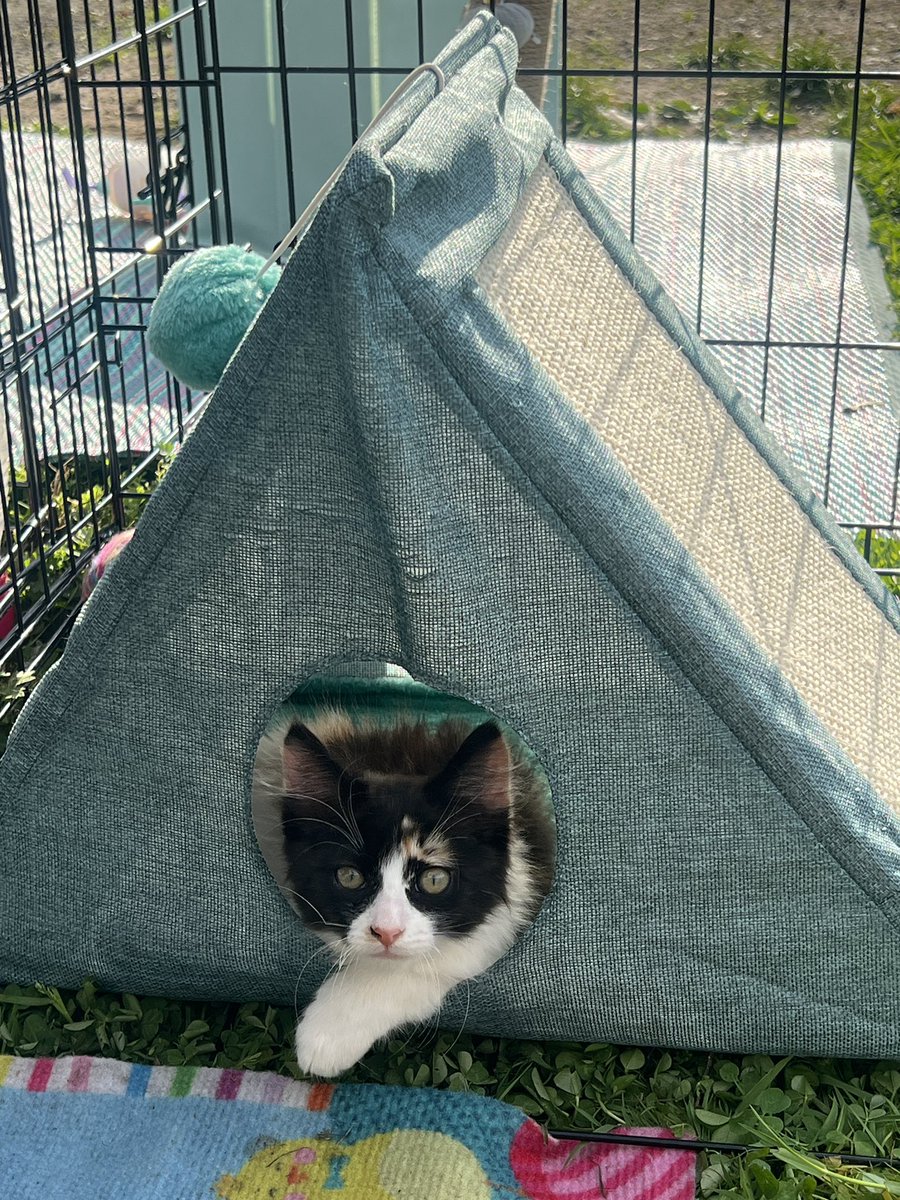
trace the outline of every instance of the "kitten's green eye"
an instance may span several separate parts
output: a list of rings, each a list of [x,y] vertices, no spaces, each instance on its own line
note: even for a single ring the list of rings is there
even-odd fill
[[[349,890],[356,890],[363,886],[365,881],[362,873],[352,866],[342,866],[337,869],[335,876],[337,883],[343,888]]]
[[[428,894],[435,895],[444,892],[450,884],[451,877],[449,871],[440,867],[427,867],[418,874],[418,886],[420,890]]]

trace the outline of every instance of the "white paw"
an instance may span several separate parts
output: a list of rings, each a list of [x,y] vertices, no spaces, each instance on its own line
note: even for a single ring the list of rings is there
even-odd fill
[[[324,1077],[332,1077],[349,1069],[363,1056],[373,1043],[373,1039],[352,1021],[341,1025],[333,1006],[322,1005],[320,1001],[314,1001],[306,1011],[297,1028],[295,1043],[298,1064],[304,1073]]]

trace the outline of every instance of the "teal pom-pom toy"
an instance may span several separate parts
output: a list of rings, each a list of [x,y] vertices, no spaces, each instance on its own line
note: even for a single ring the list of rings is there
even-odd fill
[[[260,276],[265,261],[260,255],[236,245],[203,248],[184,256],[168,272],[152,307],[147,328],[148,345],[154,356],[181,382],[194,389],[209,391],[217,384],[227,363],[280,278],[280,268],[274,264]]]

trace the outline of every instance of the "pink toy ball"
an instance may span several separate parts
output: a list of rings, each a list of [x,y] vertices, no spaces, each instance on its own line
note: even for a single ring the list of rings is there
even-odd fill
[[[0,576],[0,642],[4,641],[15,629],[17,624],[16,613],[13,601],[13,592],[12,583],[8,574],[4,572]]]
[[[128,529],[113,535],[101,548],[94,557],[84,579],[82,587],[82,601],[86,601],[110,565],[130,542],[134,534],[134,529]]]

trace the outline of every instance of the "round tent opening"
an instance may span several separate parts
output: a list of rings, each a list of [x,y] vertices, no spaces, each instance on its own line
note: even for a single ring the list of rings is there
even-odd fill
[[[423,684],[395,665],[360,662],[309,679],[278,707],[262,734],[255,758],[252,787],[252,820],[258,844],[274,881],[291,908],[324,940],[338,940],[341,915],[333,908],[336,877],[350,884],[382,867],[394,852],[421,866],[409,888],[447,887],[451,876],[458,906],[435,919],[460,932],[475,929],[479,915],[477,894],[492,894],[495,909],[505,905],[518,921],[519,935],[531,925],[552,886],[556,862],[556,830],[549,779],[539,761],[518,733],[490,711],[459,697]],[[493,841],[502,846],[502,859],[487,853]],[[484,889],[485,876],[493,877],[492,888]]]

